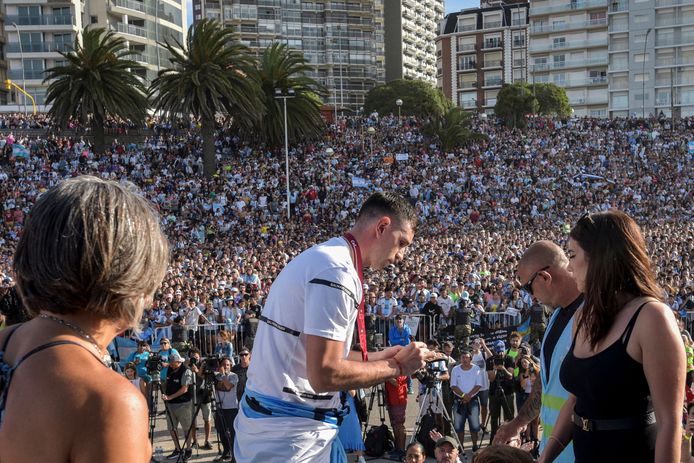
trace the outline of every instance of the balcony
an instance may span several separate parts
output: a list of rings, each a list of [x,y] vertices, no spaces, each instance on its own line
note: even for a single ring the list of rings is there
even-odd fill
[[[694,65],[694,57],[682,58],[664,57],[666,58],[656,58],[656,67],[671,66]]]
[[[458,46],[458,52],[468,52],[476,50],[476,44],[462,44]]]
[[[486,87],[501,86],[503,82],[501,77],[497,77],[499,78],[494,78],[486,79],[484,82],[484,87]]]
[[[626,32],[630,29],[628,23],[620,23],[618,24],[611,24],[609,28],[609,33]]]
[[[501,40],[485,40],[483,44],[483,49],[488,49],[501,48],[503,43]]]
[[[15,23],[19,26],[34,26],[57,25],[73,25],[72,16],[64,15],[52,15],[48,14],[48,15],[33,16],[7,15],[5,22],[8,24]]]
[[[456,32],[460,32],[473,31],[477,29],[477,28],[476,24],[464,25],[458,24],[456,28]]]
[[[664,39],[657,39],[655,45],[656,47],[667,46],[680,46],[685,45],[694,44],[694,33],[683,33],[679,37],[675,37]]]
[[[461,81],[463,82],[459,82],[458,88],[461,90],[468,90],[476,88],[478,86],[476,81]]]
[[[536,34],[543,34],[553,32],[586,29],[597,27],[606,26],[607,24],[607,18],[601,18],[592,20],[580,21],[565,23],[549,24],[541,26],[533,26],[531,29],[531,33]]]
[[[138,36],[145,38],[148,38],[148,34],[146,29],[142,27],[129,24],[117,23],[117,30],[120,32]]]
[[[530,16],[542,15],[547,14],[560,12],[581,10],[604,7],[607,7],[607,0],[590,0],[586,1],[572,1],[562,5],[543,7],[531,7],[529,12]]]
[[[117,7],[140,12],[140,13],[154,15],[156,14],[155,8],[146,5],[142,2],[131,0],[112,0],[112,7]]]
[[[672,84],[674,86],[690,85],[694,85],[694,76],[681,76],[679,77],[673,77]],[[670,76],[662,78],[657,78],[655,86],[658,87],[670,87],[671,83]]]
[[[73,50],[72,43],[55,43],[51,42],[31,43],[22,43],[20,48],[19,42],[15,42],[6,45],[6,52],[11,53],[38,53],[59,52],[57,51],[67,52]]]
[[[489,68],[502,67],[502,60],[485,60],[483,66],[483,68]]]
[[[604,65],[608,64],[608,57],[602,57],[600,58],[593,58],[578,60],[556,61],[549,63],[542,63],[531,65],[531,72],[536,72],[560,69],[594,66]]]
[[[656,0],[655,5],[656,8],[660,8],[667,7],[682,5],[694,5],[694,0]]]
[[[471,63],[473,64],[469,64],[459,65],[457,70],[459,71],[457,72],[463,72],[476,71],[477,68],[475,63]]]
[[[468,100],[463,100],[460,102],[462,107],[465,109],[474,108],[478,107],[477,106],[477,100],[475,99],[466,99]]]
[[[588,48],[606,46],[608,41],[606,40],[575,40],[571,39],[563,42],[556,42],[541,44],[535,44],[530,47],[529,51],[534,53],[545,52],[556,50],[563,50],[577,48]]]
[[[498,28],[502,26],[502,22],[500,21],[489,21],[483,24],[483,26],[484,29],[489,29]]]
[[[483,106],[486,107],[492,107],[496,105],[497,99],[495,98],[487,98],[489,99],[485,99]]]
[[[8,70],[8,78],[12,80],[19,81],[24,79],[29,80],[43,80],[45,77],[44,70],[24,70],[24,74],[20,68],[20,70]]]
[[[611,13],[615,13],[627,11],[629,10],[629,5],[628,1],[621,1],[617,2],[614,2],[610,4],[609,11]]]

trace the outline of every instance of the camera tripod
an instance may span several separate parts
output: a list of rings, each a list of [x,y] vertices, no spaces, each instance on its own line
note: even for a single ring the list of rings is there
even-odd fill
[[[384,384],[382,383],[372,386],[369,396],[369,404],[367,410],[366,419],[364,423],[364,429],[362,435],[362,439],[365,440],[369,427],[370,418],[374,403],[374,399],[377,399],[377,404],[381,425],[385,424],[385,418],[386,414],[385,409],[385,395]]]
[[[191,424],[185,435],[187,437],[192,437],[194,441],[197,433],[196,423],[197,417],[207,398],[209,398],[211,411],[210,415],[213,420],[216,417],[218,408],[217,397],[214,381],[214,376],[207,371],[204,376],[204,384],[202,397],[198,398],[197,390],[199,388],[195,387],[193,395],[193,402],[194,412],[192,417]],[[220,442],[220,431],[215,425],[215,432],[217,436],[217,450],[221,455]],[[222,419],[221,421],[224,428],[222,432],[226,437],[226,423]],[[197,374],[193,372],[194,380],[194,386],[196,386],[197,380]],[[182,463],[182,452],[179,457]]]
[[[420,410],[416,419],[414,430],[410,443],[415,442],[421,430],[422,419],[427,415],[435,416],[434,407],[440,403],[443,417],[453,431],[453,437],[461,450],[460,454],[466,459],[464,452],[464,445],[459,439],[454,427],[453,422],[445,406],[440,388],[436,387],[435,382],[427,382],[424,394],[421,395]]]
[[[149,436],[150,444],[153,448],[154,440],[154,433],[156,425],[156,421],[158,414],[158,405],[160,394],[164,394],[163,388],[160,377],[160,371],[156,370],[151,371],[147,370],[152,380],[148,386],[149,392],[148,396],[149,414]],[[164,401],[164,407],[167,420],[172,421],[167,403]],[[178,444],[178,436],[175,429],[171,432],[173,432],[176,441]],[[152,455],[151,462],[159,463]]]

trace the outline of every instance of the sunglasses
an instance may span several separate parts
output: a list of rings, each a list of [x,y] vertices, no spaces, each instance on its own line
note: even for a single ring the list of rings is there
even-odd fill
[[[528,294],[533,295],[533,292],[532,285],[535,279],[536,279],[540,272],[548,270],[551,266],[546,266],[541,269],[535,272],[532,276],[527,283],[522,286],[521,289],[527,292]]]
[[[245,357],[251,355],[247,353],[243,353],[238,355],[242,356],[240,357]]]

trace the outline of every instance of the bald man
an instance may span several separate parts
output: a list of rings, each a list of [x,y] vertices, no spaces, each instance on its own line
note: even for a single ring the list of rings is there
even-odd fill
[[[509,443],[513,445],[519,443],[519,430],[540,415],[543,426],[543,434],[540,450],[544,449],[547,440],[551,435],[560,410],[569,395],[559,381],[560,366],[571,345],[573,320],[575,312],[583,303],[583,296],[579,291],[572,276],[567,270],[568,261],[562,249],[551,241],[540,241],[531,245],[522,256],[517,269],[517,276],[523,284],[523,289],[545,305],[555,308],[543,339],[541,355],[541,381],[535,381],[531,394],[515,418],[500,428],[494,439],[495,444]],[[570,444],[554,462],[574,463],[573,448]]]

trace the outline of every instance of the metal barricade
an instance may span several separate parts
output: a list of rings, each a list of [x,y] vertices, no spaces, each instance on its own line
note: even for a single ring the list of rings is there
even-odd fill
[[[491,328],[506,328],[516,326],[521,323],[521,314],[511,314],[504,312],[487,312],[481,315],[481,325]]]
[[[208,324],[168,326],[155,328],[154,332],[150,339],[150,345],[158,345],[161,338],[168,338],[176,349],[189,349],[194,346],[199,349],[204,357],[214,356],[217,343],[217,335],[222,331],[229,333],[233,351],[232,355],[236,356],[243,346],[246,339],[244,336],[245,331],[241,323],[233,322],[215,323]]]

